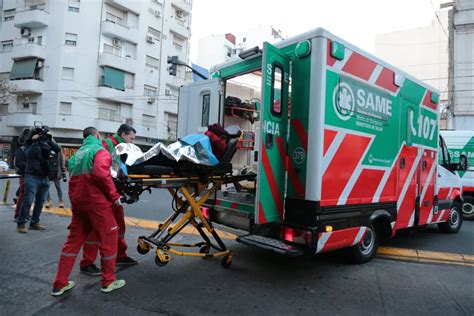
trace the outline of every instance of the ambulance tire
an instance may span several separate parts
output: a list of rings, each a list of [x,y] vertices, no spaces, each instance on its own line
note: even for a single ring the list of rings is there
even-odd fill
[[[474,220],[474,201],[469,200],[471,201],[467,202],[466,201],[463,205],[463,219],[468,220]]]
[[[451,209],[449,214],[448,221],[443,223],[438,223],[438,227],[441,232],[449,234],[453,234],[458,232],[462,225],[463,219],[461,208],[462,207],[460,202],[456,201],[455,201]]]
[[[372,225],[369,225],[367,230],[364,236],[360,242],[356,245],[350,248],[349,247],[350,262],[354,264],[362,264],[371,261],[376,254],[379,243],[379,237],[376,231]]]

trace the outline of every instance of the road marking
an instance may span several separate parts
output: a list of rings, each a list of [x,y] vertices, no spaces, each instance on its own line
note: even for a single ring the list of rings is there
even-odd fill
[[[440,252],[402,248],[386,247],[379,247],[377,254],[377,258],[424,263],[452,264],[457,265],[474,267],[474,255]],[[161,222],[160,221],[150,220],[125,216],[125,223],[127,226],[147,229],[156,229]],[[42,212],[63,216],[71,216],[72,214],[70,208],[52,208],[48,209],[44,208]],[[216,231],[222,239],[229,240],[236,240],[237,235],[219,230]],[[186,234],[199,235],[199,233],[191,226],[186,226],[181,232]]]

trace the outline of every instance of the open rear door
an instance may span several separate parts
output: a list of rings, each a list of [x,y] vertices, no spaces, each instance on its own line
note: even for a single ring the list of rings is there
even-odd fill
[[[285,186],[287,155],[288,109],[288,91],[290,71],[290,61],[279,49],[266,42],[263,47],[262,78],[262,102],[260,112],[261,126],[258,171],[258,175],[255,220],[257,224],[262,224],[281,221],[283,217],[285,190]]]
[[[180,87],[178,114],[178,138],[182,137],[189,134],[201,133],[207,130],[208,124],[220,123],[220,103],[222,91],[221,86],[221,82],[219,78],[200,81]]]

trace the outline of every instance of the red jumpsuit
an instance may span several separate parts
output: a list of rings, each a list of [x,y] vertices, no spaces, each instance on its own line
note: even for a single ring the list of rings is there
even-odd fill
[[[69,163],[70,174],[69,193],[72,211],[72,219],[68,237],[63,247],[53,287],[59,289],[67,285],[69,276],[79,252],[88,236],[94,236],[100,243],[102,278],[102,285],[107,286],[115,280],[115,265],[117,254],[117,238],[119,229],[114,218],[112,207],[114,201],[120,198],[110,175],[111,156],[101,145],[100,140],[90,135],[84,141],[84,146],[91,142],[92,150],[88,153],[95,152],[88,163],[83,161],[71,166],[71,159]],[[83,158],[79,158],[82,147],[78,152],[76,161]]]
[[[112,207],[115,220],[119,228],[118,231],[118,243],[117,262],[124,260],[127,256],[126,251],[128,247],[125,238],[125,232],[126,228],[124,216],[124,210],[123,206],[119,205],[113,205]],[[96,235],[92,235],[87,238],[84,244],[83,249],[83,257],[80,263],[80,267],[84,268],[94,263],[96,259],[99,248],[100,243]],[[105,149],[107,149],[111,154],[115,148],[115,146],[121,142],[116,138],[117,134],[113,137],[109,138],[110,142],[103,141],[103,145]]]

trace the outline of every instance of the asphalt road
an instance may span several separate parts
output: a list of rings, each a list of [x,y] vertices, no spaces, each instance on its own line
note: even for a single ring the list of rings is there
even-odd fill
[[[388,246],[425,250],[447,252],[453,252],[474,255],[474,221],[464,221],[463,226],[457,234],[450,235],[439,233],[436,225],[431,225],[424,229],[408,230],[397,232],[397,235],[389,242]],[[125,216],[162,221],[167,218],[171,211],[171,196],[166,189],[154,189],[151,194],[146,192],[142,194],[138,203],[130,204],[125,205]],[[8,201],[11,201],[18,186],[18,180],[13,178]],[[67,183],[61,182],[66,202],[66,207],[70,207],[67,195]],[[56,206],[57,204],[57,194],[53,183],[49,189]],[[0,192],[4,192],[5,181],[0,182]]]
[[[152,252],[141,257],[133,250],[137,236],[150,233],[141,229],[128,228],[127,239],[130,246],[129,254],[140,260],[139,265],[117,271],[117,277],[127,280],[127,287],[110,294],[99,293],[100,279],[78,274],[76,266],[71,277],[76,283],[76,287],[61,298],[50,297],[51,283],[55,273],[59,254],[67,232],[66,227],[71,219],[55,215],[43,214],[42,222],[48,229],[43,232],[30,231],[25,235],[16,233],[11,218],[11,208],[0,207],[0,315],[115,315],[301,315],[338,314],[343,315],[470,315],[474,314],[474,275],[472,267],[413,263],[376,259],[364,265],[348,265],[339,255],[329,254],[306,258],[289,258],[247,247],[232,241],[226,241],[229,248],[233,250],[234,258],[232,266],[227,270],[222,269],[218,260],[174,256],[166,267],[157,267],[154,263]],[[188,240],[196,237],[181,237]]]

